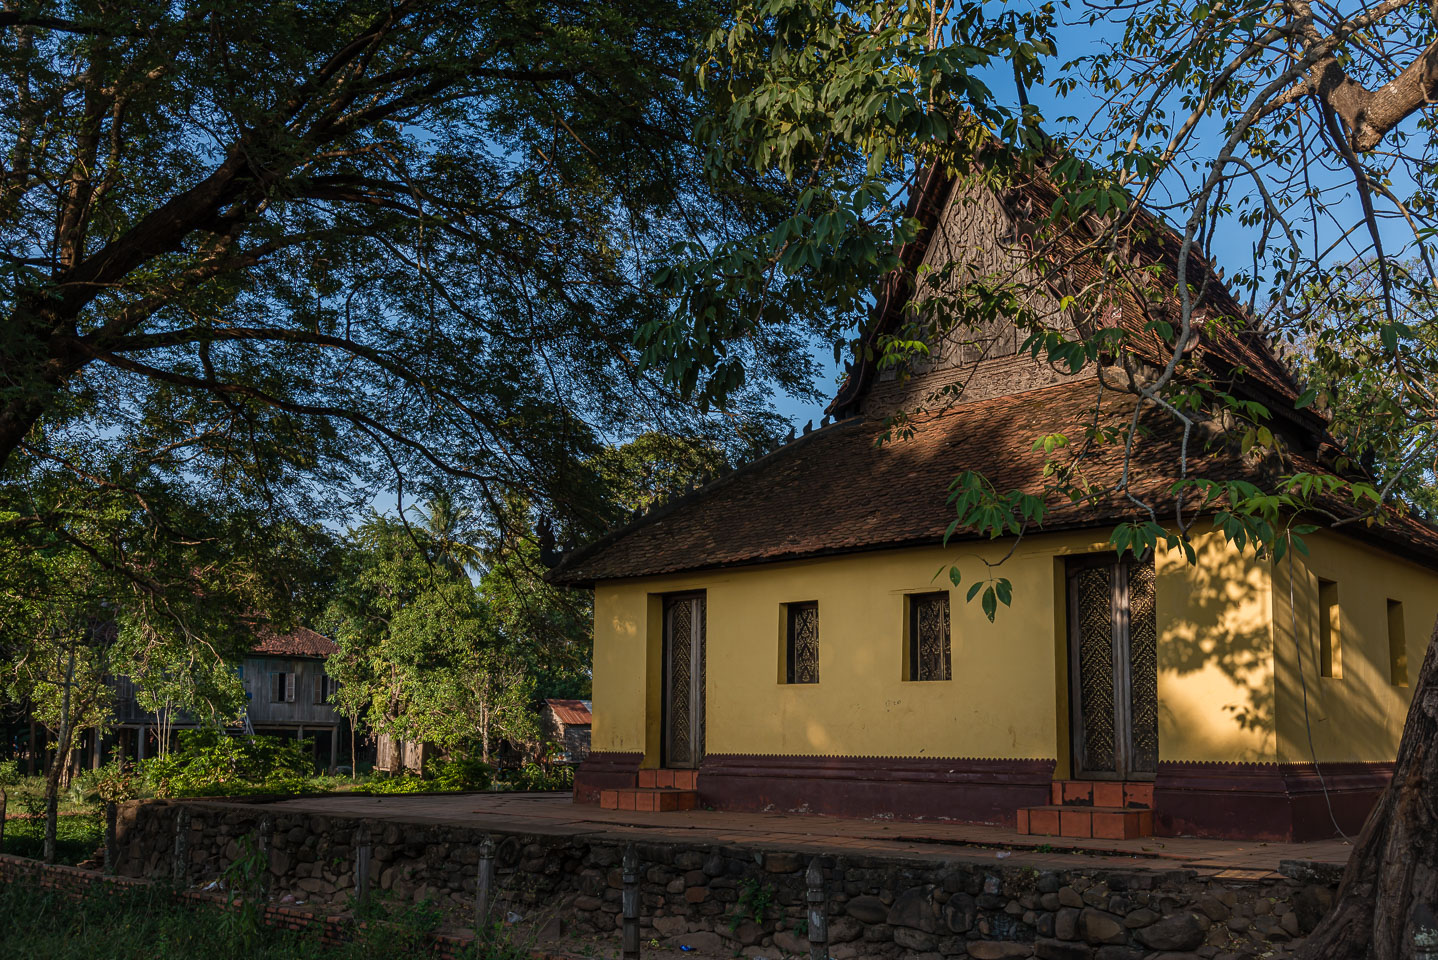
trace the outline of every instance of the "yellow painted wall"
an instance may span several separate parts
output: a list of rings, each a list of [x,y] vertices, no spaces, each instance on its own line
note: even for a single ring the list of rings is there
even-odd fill
[[[1275,719],[1275,684],[1272,670],[1271,583],[1268,565],[1231,547],[1219,533],[1192,534],[1198,561],[1190,566],[1178,552],[1161,552],[1156,559],[1159,678],[1160,761],[1273,762],[1276,756]]]
[[[1067,648],[1062,557],[1106,549],[1088,533],[1028,537],[998,572],[1014,582],[1014,601],[991,625],[976,603],[963,602],[970,581],[984,574],[980,556],[995,562],[1009,549],[1007,543],[896,550],[679,576],[600,583],[595,590],[594,750],[644,753],[649,766],[659,763],[660,607],[663,594],[703,589],[707,598],[707,751],[711,753],[960,757],[1056,758],[1063,777],[1068,765]],[[1275,760],[1274,689],[1269,615],[1273,607],[1267,567],[1211,538],[1200,538],[1200,564],[1192,568],[1171,554],[1158,560],[1160,755],[1165,760]],[[946,574],[934,574],[956,559],[965,579],[951,594],[951,681],[904,681],[904,595],[949,588]],[[792,686],[781,682],[782,603],[818,601],[820,614],[820,684]]]
[[[1392,684],[1388,635],[1388,600],[1401,600],[1409,679],[1415,681],[1438,615],[1438,573],[1333,532],[1319,531],[1307,537],[1309,556],[1294,555],[1293,602],[1290,606],[1290,558],[1283,559],[1274,567],[1273,621],[1277,655],[1277,727],[1280,762],[1310,762],[1307,728],[1312,727],[1313,750],[1320,761],[1391,761],[1395,755],[1412,689]],[[1319,676],[1319,580],[1336,584],[1338,645],[1341,651],[1339,677]],[[1306,686],[1309,721],[1305,724],[1303,694]]]

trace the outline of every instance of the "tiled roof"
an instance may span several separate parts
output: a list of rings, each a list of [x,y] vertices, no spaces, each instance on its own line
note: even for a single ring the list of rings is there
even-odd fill
[[[260,655],[325,658],[338,651],[337,645],[330,639],[306,627],[297,627],[291,632],[282,634],[267,625],[256,625],[253,631],[257,640],[251,651]]]
[[[587,725],[592,724],[591,701],[571,699],[547,699],[546,703],[553,713],[557,721],[566,725]]]
[[[842,418],[564,557],[548,576],[553,582],[573,584],[892,547],[939,543],[953,514],[945,502],[949,484],[958,473],[972,468],[1001,489],[1042,490],[1046,456],[1032,449],[1035,439],[1056,432],[1080,439],[1089,425],[1126,429],[1136,398],[1126,393],[1098,393],[1097,379],[1083,378],[999,398],[961,404],[913,419],[913,436],[876,446],[882,424],[854,416],[876,372],[871,359],[855,365],[829,410]],[[1254,327],[1206,323],[1219,317],[1241,322],[1245,313],[1195,250],[1190,283],[1207,282],[1196,313],[1202,339],[1192,351],[1202,373],[1231,382],[1232,391],[1264,403],[1315,448],[1334,442],[1316,411],[1292,409],[1300,389],[1285,366]],[[880,291],[867,335],[871,342],[900,323],[918,266],[956,185],[934,168],[910,198],[908,213],[921,221],[920,237],[899,251],[906,268]],[[1136,443],[1130,491],[1172,518],[1181,444],[1177,423],[1149,407],[1142,422],[1149,433]],[[1353,524],[1341,528],[1347,535],[1373,541],[1426,564],[1438,566],[1438,531],[1408,516],[1379,525]],[[1179,237],[1159,220],[1140,211],[1133,257],[1160,289],[1174,289]],[[1244,478],[1269,488],[1274,478],[1227,446],[1195,437],[1189,442],[1188,475],[1213,480]],[[1065,504],[1044,518],[1044,531],[1104,525],[1137,516],[1138,507],[1124,496]],[[1140,358],[1162,365],[1168,348],[1149,330],[1136,299],[1120,290],[1111,305]],[[1098,279],[1096,263],[1078,252],[1079,237],[1070,232],[1044,251],[1081,287]],[[1123,465],[1117,444],[1086,454],[1080,472],[1094,489],[1114,485]],[[1000,199],[1023,219],[1025,204],[1047,210],[1054,197],[1053,187],[1040,175],[1008,191]],[[1177,298],[1170,294],[1155,307],[1177,318]],[[1321,505],[1338,516],[1353,515],[1350,505],[1337,501]],[[1286,470],[1325,471],[1299,456]]]
[[[1000,489],[1041,490],[1046,455],[1032,449],[1037,437],[1059,432],[1076,441],[1099,412],[1100,426],[1126,426],[1135,398],[1110,391],[1099,398],[1096,380],[1078,381],[953,407],[943,413],[916,419],[913,436],[876,445],[882,426],[876,421],[853,418],[819,429],[564,558],[549,576],[555,582],[573,584],[894,547],[938,544],[953,513],[945,503],[949,482],[965,468],[981,472]],[[1180,440],[1172,420],[1154,412],[1143,419],[1152,432],[1135,443],[1132,493],[1157,505],[1161,520],[1173,518],[1172,482],[1177,478]],[[1137,516],[1137,507],[1121,496],[1063,505],[1044,518],[1044,532],[1098,526]],[[1438,531],[1408,518],[1382,526],[1342,529],[1396,547],[1422,561],[1438,566]],[[1189,475],[1213,479],[1245,478],[1263,484],[1258,468],[1219,444],[1205,451],[1200,437],[1190,445]],[[1120,446],[1114,443],[1086,454],[1078,469],[1094,488],[1116,482],[1122,466]]]

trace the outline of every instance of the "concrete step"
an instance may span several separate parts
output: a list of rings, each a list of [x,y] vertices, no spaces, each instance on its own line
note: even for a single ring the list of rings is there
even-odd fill
[[[1152,809],[1154,784],[1150,781],[1054,780],[1051,786],[1051,804],[1057,806],[1080,806]]]
[[[1154,817],[1152,809],[1073,805],[1046,805],[1021,808],[1017,816],[1017,832],[1023,835],[1065,837],[1070,838],[1131,839],[1154,835]]]
[[[696,809],[698,801],[698,792],[692,789],[654,788],[638,787],[634,788],[606,789],[600,792],[600,807],[604,809],[628,811],[660,812]]]

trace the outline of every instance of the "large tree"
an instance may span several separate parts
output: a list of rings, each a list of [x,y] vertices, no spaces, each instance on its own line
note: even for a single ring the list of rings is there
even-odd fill
[[[715,7],[686,0],[620,0],[598,4],[415,0],[372,2],[121,4],[16,0],[0,10],[0,418],[0,483],[21,484],[63,472],[90,485],[112,484],[120,460],[136,503],[143,469],[171,469],[195,496],[224,497],[306,522],[349,512],[384,487],[406,498],[438,474],[464,484],[485,509],[513,490],[594,527],[599,500],[585,460],[610,437],[701,416],[641,365],[632,335],[666,308],[647,280],[654,256],[680,237],[706,245],[765,222],[782,180],[703,169],[686,133],[705,106],[683,83],[693,40],[717,20]],[[806,321],[798,317],[738,346],[753,385],[771,381],[807,390]],[[13,494],[6,532],[55,525],[55,510]],[[760,395],[734,382],[737,415]]]

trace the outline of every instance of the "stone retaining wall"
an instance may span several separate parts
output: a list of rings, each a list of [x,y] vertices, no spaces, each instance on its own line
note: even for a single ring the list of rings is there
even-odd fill
[[[79,899],[105,887],[147,887],[151,881],[136,878],[107,876],[93,870],[43,862],[0,853],[0,883],[26,883]],[[348,914],[321,914],[271,902],[265,906],[257,919],[265,926],[297,932],[314,932],[322,944],[334,946],[352,940],[356,921]],[[474,956],[472,936],[430,933],[425,936],[426,956],[435,960],[469,960]],[[233,907],[224,896],[191,890],[172,893],[179,901],[225,909]],[[576,960],[571,957],[533,951],[530,960]]]
[[[831,956],[836,960],[1038,957],[1048,960],[1136,960],[1157,955],[1169,960],[1279,955],[1316,925],[1332,900],[1333,879],[1245,881],[1162,867],[1162,861],[1134,860],[1134,867],[1099,870],[1040,870],[1007,864],[980,850],[965,857],[903,858],[836,854],[822,858],[829,899]],[[397,900],[432,900],[461,920],[472,916],[481,829],[291,813],[227,803],[189,802],[187,881],[195,885],[214,880],[239,853],[241,837],[256,833],[262,814],[272,818],[271,889],[314,902],[345,903],[352,891],[355,838],[367,835],[373,850],[373,885]],[[809,855],[771,847],[757,849],[640,842],[643,935],[693,947],[702,954],[764,956],[807,953],[804,874]],[[535,924],[559,917],[576,933],[613,933],[619,922],[622,845],[610,835],[521,835],[495,832],[498,909]],[[134,876],[169,876],[179,803],[152,801],[128,804],[121,813],[120,872]]]

